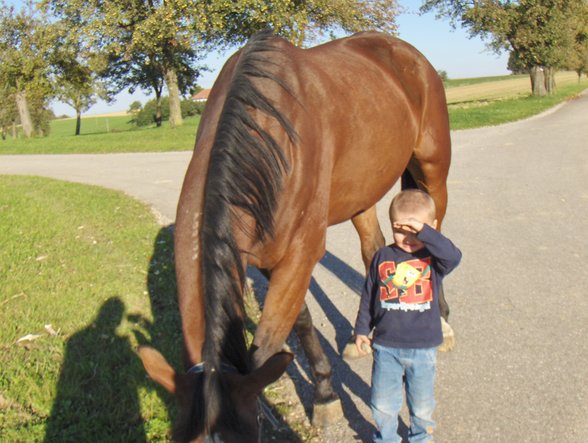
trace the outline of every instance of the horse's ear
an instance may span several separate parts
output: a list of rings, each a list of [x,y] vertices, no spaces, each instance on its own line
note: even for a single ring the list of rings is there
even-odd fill
[[[285,371],[287,367],[293,359],[293,354],[286,352],[279,352],[270,357],[262,366],[251,373],[245,376],[245,381],[243,385],[247,390],[250,395],[255,396],[259,395],[264,388],[278,379]]]
[[[177,390],[176,375],[175,371],[158,351],[150,347],[144,346],[140,346],[138,352],[147,373],[152,379],[166,389],[170,393],[175,394]]]

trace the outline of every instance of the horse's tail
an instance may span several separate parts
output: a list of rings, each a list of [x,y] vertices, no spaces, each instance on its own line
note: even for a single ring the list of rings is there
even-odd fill
[[[243,50],[237,64],[219,121],[215,139],[211,151],[205,187],[201,238],[202,246],[202,275],[204,295],[206,331],[203,357],[206,363],[206,384],[207,412],[209,424],[218,418],[218,411],[227,409],[221,405],[228,397],[219,374],[223,363],[228,363],[241,373],[250,372],[244,328],[245,311],[242,294],[245,283],[245,271],[242,264],[241,251],[234,237],[236,223],[235,208],[252,217],[255,223],[255,232],[249,233],[257,241],[273,234],[273,216],[284,175],[289,167],[286,157],[273,137],[253,119],[250,113],[251,109],[259,110],[276,119],[292,140],[297,136],[286,118],[275,108],[273,103],[254,85],[252,79],[272,80],[283,86],[283,82],[267,69],[277,65],[269,60],[269,54],[277,49],[272,46],[269,33],[261,33],[250,40]]]

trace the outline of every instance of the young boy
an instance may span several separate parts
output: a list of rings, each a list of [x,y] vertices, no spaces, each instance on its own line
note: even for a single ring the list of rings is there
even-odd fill
[[[405,389],[410,418],[409,442],[433,442],[434,423],[432,416],[435,405],[434,392],[437,347],[443,341],[438,300],[440,281],[460,263],[461,253],[449,240],[436,230],[435,204],[429,195],[419,190],[407,190],[399,193],[391,202],[390,215],[393,230],[394,244],[382,248],[374,255],[361,297],[355,328],[357,350],[362,355],[372,344],[374,358],[372,377],[371,407],[377,430],[374,435],[374,442],[401,442],[401,437],[397,434],[398,417],[403,401],[403,377],[405,377]],[[373,327],[373,345],[368,336]]]

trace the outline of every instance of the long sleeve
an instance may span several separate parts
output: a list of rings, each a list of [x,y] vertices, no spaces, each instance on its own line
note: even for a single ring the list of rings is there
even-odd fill
[[[437,270],[443,276],[448,274],[457,267],[461,260],[462,254],[460,250],[445,236],[430,226],[425,224],[422,230],[416,237],[424,243],[429,251],[435,258]]]

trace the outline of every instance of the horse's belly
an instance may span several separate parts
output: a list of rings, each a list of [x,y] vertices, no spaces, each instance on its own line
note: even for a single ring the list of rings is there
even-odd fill
[[[400,119],[403,121],[388,122],[389,127],[398,128],[394,131],[382,130],[379,135],[366,133],[361,140],[357,140],[350,146],[340,146],[336,151],[333,165],[329,203],[329,225],[342,222],[371,207],[387,193],[402,175],[406,168],[413,152],[417,139],[417,133],[410,118],[406,119]],[[374,131],[378,131],[378,126],[374,126]],[[399,128],[404,128],[400,134]],[[386,126],[383,122],[381,128]]]

